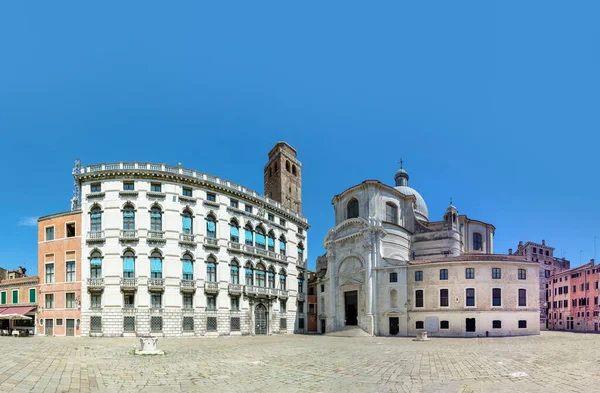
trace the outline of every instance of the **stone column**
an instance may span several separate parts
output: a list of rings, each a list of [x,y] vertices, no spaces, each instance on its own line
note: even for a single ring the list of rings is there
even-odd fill
[[[367,241],[362,245],[367,255],[367,262],[365,271],[367,287],[366,292],[367,300],[366,298],[367,314],[370,318],[370,330],[372,335],[374,327],[373,302],[373,290],[374,286],[373,279],[373,248],[371,236],[367,240]]]
[[[328,268],[329,280],[329,289],[330,293],[329,297],[329,317],[331,321],[331,326],[325,328],[328,329],[335,330],[338,326],[337,316],[338,312],[337,303],[337,294],[338,290],[337,285],[336,271],[335,254],[333,250],[328,250],[327,253]]]

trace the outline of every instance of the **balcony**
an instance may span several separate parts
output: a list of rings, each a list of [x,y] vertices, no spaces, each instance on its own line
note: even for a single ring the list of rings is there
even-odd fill
[[[166,243],[165,232],[163,231],[148,231],[147,238],[148,242],[153,243]]]
[[[263,257],[275,261],[287,262],[287,257],[276,253],[272,251],[258,247],[248,245],[229,242],[228,247],[231,251],[232,250],[236,251],[241,249],[246,254],[254,256]]]
[[[96,292],[103,291],[104,289],[104,278],[89,278],[87,281],[87,285],[88,291],[92,292]]]
[[[289,292],[286,290],[278,290],[279,298],[283,299],[287,299],[289,296]]]
[[[218,293],[219,291],[219,286],[218,282],[205,282],[204,285],[204,289],[206,293]]]
[[[161,278],[149,278],[148,281],[148,290],[154,292],[164,292],[165,283],[165,279]]]
[[[121,290],[124,291],[136,291],[137,289],[137,279],[135,278],[121,278],[120,281]]]
[[[105,236],[104,231],[92,231],[87,233],[87,243],[101,243],[105,242]]]
[[[181,280],[180,283],[180,291],[184,293],[191,293],[195,292],[196,288],[196,281],[194,280]]]
[[[228,249],[229,251],[238,252],[242,252],[242,245],[241,243],[229,241],[228,244]]]
[[[120,241],[123,242],[134,242],[139,240],[138,234],[137,230],[121,230],[120,233]]]
[[[195,235],[193,234],[180,233],[179,238],[179,242],[181,245],[185,245],[195,247],[197,246],[197,243],[195,239]]]
[[[307,260],[305,259],[303,260],[298,260],[297,262],[297,266],[301,268],[306,268],[307,262]]]
[[[228,289],[229,294],[240,295],[243,293],[243,285],[241,284],[229,284]]]
[[[204,246],[208,248],[214,248],[218,249],[219,247],[217,238],[213,238],[205,237],[204,240]]]
[[[123,190],[119,191],[119,197],[132,198],[137,198],[138,194],[138,191],[136,190]]]
[[[277,260],[283,262],[287,263],[288,261],[288,257],[285,255],[280,254],[276,254],[276,256]]]
[[[277,297],[278,295],[278,290],[275,288],[262,287],[256,286],[246,285],[244,289],[246,289],[244,291],[246,295],[260,296],[267,297],[272,296]]]
[[[297,301],[306,301],[306,294],[301,292],[297,292]]]

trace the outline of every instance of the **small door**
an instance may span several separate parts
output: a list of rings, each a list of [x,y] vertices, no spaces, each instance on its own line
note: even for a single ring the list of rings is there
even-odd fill
[[[596,323],[598,322],[594,323],[594,331],[598,331],[598,323]]]
[[[357,303],[358,295],[358,291],[350,291],[344,293],[345,307],[345,325],[353,326],[357,325],[357,313],[358,301]]]
[[[53,334],[53,319],[46,319],[45,322],[45,330],[46,336],[52,336]]]
[[[476,330],[476,325],[475,318],[466,318],[466,332],[475,332]]]
[[[399,317],[390,317],[389,320],[389,334],[392,335],[398,335],[399,331]]]
[[[258,304],[255,309],[255,335],[266,335],[268,331],[267,326],[268,316],[267,311],[265,306],[261,304]]]
[[[66,322],[66,336],[74,336],[75,334],[75,320],[73,319],[67,319]]]
[[[327,320],[323,319],[321,321],[321,333],[324,334],[325,334],[326,330],[326,321]]]

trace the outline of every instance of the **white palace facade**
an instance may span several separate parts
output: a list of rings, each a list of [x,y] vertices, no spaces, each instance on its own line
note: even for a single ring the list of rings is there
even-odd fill
[[[457,209],[450,203],[441,221],[430,222],[427,206],[419,193],[408,186],[408,173],[401,168],[395,175],[395,187],[369,180],[350,188],[333,198],[335,225],[326,236],[323,246],[327,249],[326,258],[320,258],[317,267],[317,289],[319,317],[319,331],[334,331],[355,325],[373,335],[396,336],[415,336],[420,331],[439,336],[497,336],[539,334],[539,265],[521,256],[493,254],[494,226],[459,214]]]
[[[301,165],[293,148],[281,141],[269,153],[269,162],[264,166],[265,195],[226,180],[182,167],[148,163],[124,163],[78,166],[74,172],[78,195],[74,202],[75,208],[82,211],[82,242],[81,335],[86,336],[196,336],[294,333],[305,331],[306,310],[304,310],[308,222],[301,214]]]

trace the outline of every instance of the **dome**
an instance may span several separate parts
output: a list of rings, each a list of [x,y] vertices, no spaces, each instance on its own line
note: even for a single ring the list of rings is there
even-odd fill
[[[428,221],[428,209],[426,204],[422,196],[414,189],[408,186],[397,186],[394,188],[401,193],[407,196],[414,196],[416,199],[416,206],[415,213],[418,219]]]

